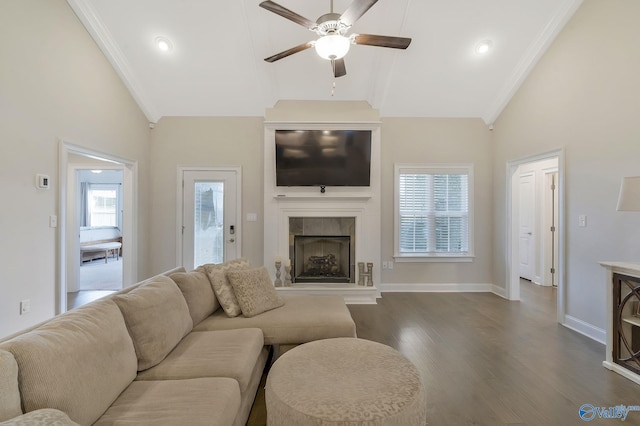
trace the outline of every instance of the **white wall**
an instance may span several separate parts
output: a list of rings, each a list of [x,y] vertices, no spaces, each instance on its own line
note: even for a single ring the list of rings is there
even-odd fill
[[[94,149],[138,161],[140,190],[139,217],[147,216],[148,158],[149,129],[147,121],[114,71],[64,0],[3,0],[0,4],[0,125],[0,196],[3,201],[0,210],[0,263],[2,270],[0,285],[0,336],[4,336],[52,317],[56,311],[57,230],[49,227],[49,215],[58,214],[58,158],[59,138]],[[138,276],[146,276],[147,240],[145,221],[140,219]],[[51,176],[50,190],[36,190],[34,185],[36,172]],[[19,302],[24,299],[31,299],[31,313],[19,316]]]
[[[640,2],[633,0],[586,0],[541,60],[495,124],[493,137],[494,241],[494,275],[496,284],[505,287],[505,213],[506,161],[527,157],[561,147],[565,147],[566,197],[566,322],[584,333],[597,337],[605,327],[605,272],[596,262],[603,260],[640,261],[640,213],[615,211],[621,176],[640,175],[640,51],[637,46],[640,34],[637,18],[640,14]],[[587,228],[578,228],[578,215],[587,215]]]

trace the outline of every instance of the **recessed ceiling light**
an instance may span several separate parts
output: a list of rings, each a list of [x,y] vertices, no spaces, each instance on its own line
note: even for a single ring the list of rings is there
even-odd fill
[[[475,53],[479,55],[484,55],[488,53],[491,48],[492,44],[492,40],[484,40],[480,42],[475,46]]]
[[[163,37],[158,37],[155,39],[155,43],[157,47],[157,48],[164,52],[167,52],[171,50],[173,46],[172,45],[171,41]]]

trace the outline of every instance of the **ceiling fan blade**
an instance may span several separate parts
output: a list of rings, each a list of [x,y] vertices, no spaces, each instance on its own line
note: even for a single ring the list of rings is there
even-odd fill
[[[356,21],[368,11],[378,0],[354,0],[348,8],[342,15],[340,18],[340,21],[349,26],[353,25]]]
[[[354,34],[353,39],[355,44],[362,45],[366,45],[383,47],[401,49],[406,49],[410,44],[412,40],[411,38],[396,37],[376,35],[366,34]]]
[[[272,1],[267,0],[260,3],[259,6],[294,22],[305,27],[306,28],[311,30],[313,28],[317,26],[316,22],[310,20],[280,5]]]
[[[264,59],[267,62],[271,63],[289,56],[294,54],[305,50],[313,46],[313,42],[308,42],[303,44],[302,44],[289,49]]]
[[[339,58],[341,59],[333,60],[331,62],[335,78],[341,77],[346,75],[346,69],[345,65],[344,58]]]

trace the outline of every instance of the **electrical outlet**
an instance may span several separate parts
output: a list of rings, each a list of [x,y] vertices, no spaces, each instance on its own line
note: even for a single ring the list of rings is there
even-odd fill
[[[22,315],[26,314],[30,312],[30,299],[25,299],[20,302],[20,315]]]
[[[393,261],[389,261],[387,262],[388,266],[388,269],[393,269],[394,267]]]

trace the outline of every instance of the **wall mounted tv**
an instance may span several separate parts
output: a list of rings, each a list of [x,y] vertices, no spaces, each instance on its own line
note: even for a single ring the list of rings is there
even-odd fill
[[[368,130],[275,130],[276,165],[276,186],[370,186],[371,144],[372,131]]]

